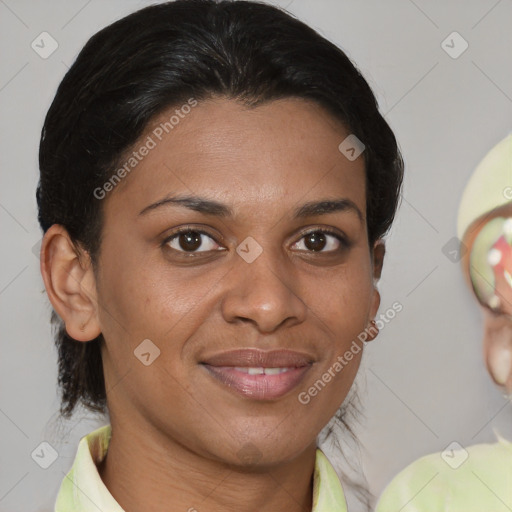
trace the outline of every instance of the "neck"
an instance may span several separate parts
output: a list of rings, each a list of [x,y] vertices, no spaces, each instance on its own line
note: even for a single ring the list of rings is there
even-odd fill
[[[112,436],[107,455],[98,467],[99,474],[113,497],[126,512],[172,512],[176,511],[189,512],[250,512],[254,511],[277,512],[311,512],[313,476],[316,453],[316,444],[311,445],[294,459],[269,467],[248,467],[230,465],[216,459],[205,458],[146,424],[144,429],[125,422],[117,423],[111,416]]]

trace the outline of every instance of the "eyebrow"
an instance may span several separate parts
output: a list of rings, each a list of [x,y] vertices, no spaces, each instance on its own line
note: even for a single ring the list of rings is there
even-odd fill
[[[229,206],[217,201],[197,196],[177,196],[173,197],[166,197],[144,208],[139,214],[139,217],[149,212],[166,205],[175,205],[182,206],[201,213],[223,217],[233,216],[233,211]],[[362,223],[364,219],[362,212],[354,202],[346,198],[339,199],[326,199],[318,201],[314,201],[306,203],[294,210],[293,218],[302,218],[329,214],[339,212],[354,212]]]

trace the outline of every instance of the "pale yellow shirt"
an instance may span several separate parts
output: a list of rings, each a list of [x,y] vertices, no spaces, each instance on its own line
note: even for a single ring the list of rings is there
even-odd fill
[[[106,488],[98,472],[97,466],[106,455],[111,437],[111,425],[108,424],[93,431],[80,440],[75,459],[72,467],[62,482],[56,499],[55,512],[125,512]],[[340,481],[334,469],[323,452],[317,447],[315,464],[313,490],[313,503],[312,512],[347,512],[346,502]]]
[[[512,443],[500,437],[497,443],[476,445],[454,449],[448,449],[441,453],[436,453],[425,456],[412,463],[396,476],[384,491],[377,505],[376,512],[512,512]]]

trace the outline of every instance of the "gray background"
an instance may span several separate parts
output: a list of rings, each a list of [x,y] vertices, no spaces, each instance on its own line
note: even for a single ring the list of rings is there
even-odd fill
[[[402,205],[388,241],[388,251],[381,283],[382,313],[397,300],[404,308],[368,347],[359,381],[365,412],[356,431],[362,446],[362,461],[370,490],[377,495],[395,473],[422,454],[442,450],[454,440],[464,445],[495,440],[493,429],[512,440],[512,408],[487,375],[481,357],[482,322],[478,308],[466,290],[458,264],[450,260],[441,250],[455,235],[457,205],[468,176],[487,151],[512,130],[512,0],[428,1],[283,0],[275,3],[286,8],[340,46],[354,60],[376,93],[383,113],[397,135],[407,165]],[[87,39],[102,27],[150,2],[130,0],[88,1],[52,0],[47,2],[0,0],[0,33],[2,53],[2,72],[0,80],[1,137],[0,162],[0,220],[2,233],[0,279],[0,326],[2,349],[0,382],[0,512],[51,510],[61,481],[71,466],[80,437],[105,422],[79,411],[70,422],[59,422],[56,388],[57,362],[49,325],[50,306],[43,291],[38,259],[32,251],[41,237],[36,217],[35,189],[38,177],[37,152],[42,121],[62,77]],[[48,59],[42,59],[31,47],[31,43],[42,31],[48,31],[60,46]],[[46,470],[36,464],[30,454],[45,440],[58,451],[58,459]],[[440,43],[455,30],[470,44],[467,50],[455,59],[446,54]],[[454,52],[462,47],[455,39]]]

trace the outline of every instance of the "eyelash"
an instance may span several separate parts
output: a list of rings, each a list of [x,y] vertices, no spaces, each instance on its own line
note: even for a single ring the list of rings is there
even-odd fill
[[[317,228],[315,229],[310,229],[300,232],[300,237],[294,244],[294,245],[309,234],[314,233],[321,233],[335,237],[340,244],[340,248],[337,250],[323,251],[300,250],[300,252],[306,252],[312,254],[331,254],[338,253],[350,247],[351,245],[345,237],[333,229],[327,228]],[[168,246],[170,242],[181,234],[193,232],[210,237],[218,245],[220,245],[212,234],[204,230],[192,227],[184,227],[174,232],[165,239],[162,243],[162,247]],[[185,255],[197,255],[203,253],[209,253],[212,251],[180,251],[173,248],[169,248],[172,250]]]

